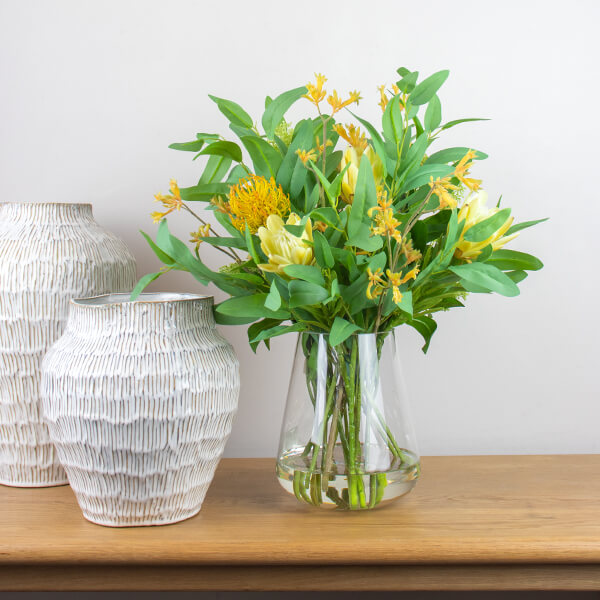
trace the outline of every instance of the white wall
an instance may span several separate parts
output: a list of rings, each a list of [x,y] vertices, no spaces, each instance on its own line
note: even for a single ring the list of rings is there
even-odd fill
[[[441,93],[445,119],[486,115],[492,122],[461,126],[446,137],[446,144],[475,147],[491,154],[477,169],[492,197],[501,194],[519,220],[550,216],[550,222],[524,233],[512,247],[536,253],[547,265],[522,284],[522,295],[515,299],[473,295],[467,308],[444,314],[427,356],[421,355],[419,334],[405,330],[404,365],[421,451],[425,454],[600,452],[600,404],[598,397],[598,275],[600,201],[598,197],[598,78],[600,2],[592,1],[392,1],[297,2],[267,1],[0,0],[0,173],[2,200],[92,202],[99,222],[124,237],[139,259],[140,273],[156,270],[157,263],[137,230],[155,231],[147,214],[154,209],[153,193],[166,190],[170,176],[189,186],[197,178],[200,165],[190,163],[191,155],[167,150],[169,142],[191,140],[197,131],[228,131],[226,122],[206,94],[235,99],[258,119],[265,97],[305,83],[315,70],[324,72],[341,91],[359,88],[365,98],[359,111],[368,118],[378,118],[376,85],[394,80],[395,69],[402,64],[427,74],[448,67],[452,74]],[[254,354],[247,348],[245,327],[223,329],[241,357],[243,385],[240,408],[228,449],[228,456],[275,454],[293,348],[292,338],[273,341],[273,351]],[[155,289],[197,291],[192,277],[178,273],[156,283]],[[169,222],[183,236],[194,227],[182,214]],[[215,266],[219,260],[215,252],[207,259]]]

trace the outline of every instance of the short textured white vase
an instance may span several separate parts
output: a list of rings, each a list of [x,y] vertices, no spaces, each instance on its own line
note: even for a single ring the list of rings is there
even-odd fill
[[[50,349],[43,363],[43,410],[50,433],[85,518],[97,524],[112,526],[131,526],[169,524],[191,517],[199,511],[230,433],[239,395],[239,365],[232,347],[216,330],[211,297],[164,293],[142,295],[135,301],[129,301],[127,294],[117,294],[73,301],[66,330],[62,338]]]
[[[133,289],[136,278],[135,260],[122,241],[98,225],[93,218],[91,204],[17,203],[1,203],[0,208],[0,483],[13,486],[34,487],[67,484],[66,475],[59,463],[40,414],[39,386],[41,361],[47,349],[63,332],[71,298]]]

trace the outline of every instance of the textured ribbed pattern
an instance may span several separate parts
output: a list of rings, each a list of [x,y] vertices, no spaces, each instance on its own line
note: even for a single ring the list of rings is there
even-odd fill
[[[63,332],[71,298],[132,289],[136,279],[134,259],[123,242],[102,228],[94,221],[90,204],[65,204],[0,203],[0,483],[16,486],[47,486],[67,483],[65,473],[58,462],[45,425],[41,420],[39,394],[40,363],[47,349]]]
[[[101,300],[74,301],[65,334],[49,351],[43,363],[44,415],[60,458],[85,517],[101,525],[122,526],[165,524],[186,519],[199,511],[230,432],[239,396],[239,365],[232,348],[217,332],[212,312],[212,298],[179,295],[143,294],[139,301],[115,303],[123,297],[113,295]]]

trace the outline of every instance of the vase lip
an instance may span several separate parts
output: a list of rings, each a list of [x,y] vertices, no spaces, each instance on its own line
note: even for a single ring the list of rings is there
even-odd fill
[[[395,331],[397,327],[387,330],[381,330],[376,332],[368,331],[358,331],[351,334],[347,337],[356,337],[370,335],[380,336],[381,335],[386,335]],[[327,332],[311,330],[305,330],[298,332],[301,335],[305,334],[318,335],[322,335],[328,338],[331,334],[331,332]]]
[[[40,202],[18,201],[0,201],[0,206],[32,206],[36,207],[47,206],[64,207],[64,206],[87,207],[92,207],[92,203],[68,202]]]
[[[112,293],[88,297],[78,298],[74,298],[70,301],[73,306],[89,308],[97,308],[111,306],[138,305],[143,304],[161,304],[180,303],[204,301],[212,302],[214,300],[213,296],[192,293],[166,292],[152,292],[142,293],[134,300],[130,299],[132,293],[126,292],[124,293]]]

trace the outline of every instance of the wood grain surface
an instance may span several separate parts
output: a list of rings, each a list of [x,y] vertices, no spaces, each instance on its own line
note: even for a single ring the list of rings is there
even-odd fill
[[[274,476],[274,462],[269,459],[223,459],[200,514],[182,523],[161,527],[118,529],[100,527],[84,520],[69,487],[30,489],[0,487],[0,590],[72,589],[254,589],[600,589],[600,455],[549,456],[424,457],[422,478],[411,494],[391,505],[363,513],[342,513],[303,506],[281,489]]]

